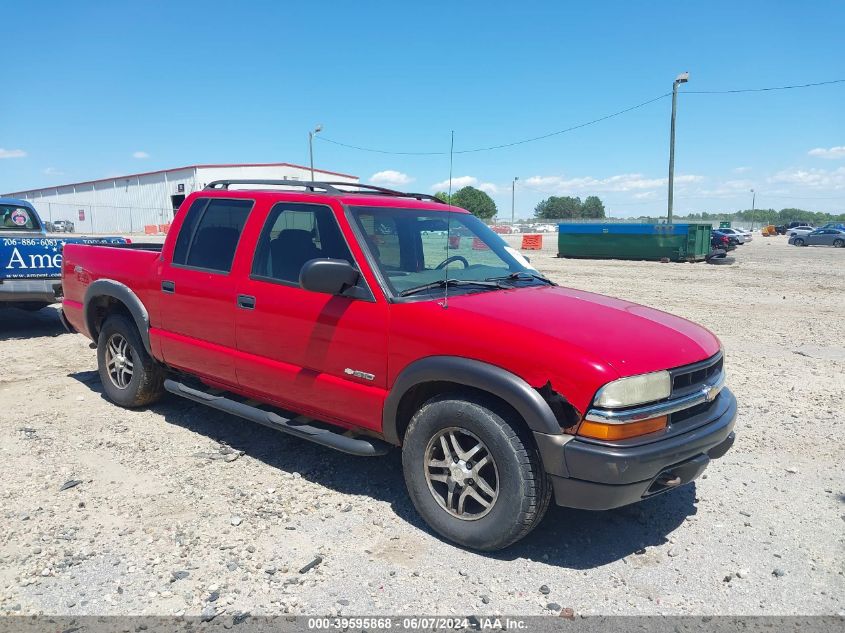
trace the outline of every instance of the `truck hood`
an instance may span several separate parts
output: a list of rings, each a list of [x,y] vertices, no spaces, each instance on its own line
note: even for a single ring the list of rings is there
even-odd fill
[[[716,336],[704,327],[665,312],[608,296],[562,287],[542,286],[450,296],[448,310],[465,312],[477,325],[481,321],[497,320],[502,335],[519,344],[521,336],[530,333],[534,335],[522,338],[523,345],[542,345],[543,349],[534,350],[538,359],[551,355],[577,356],[607,375],[615,373],[622,377],[678,367],[706,359],[720,351],[720,343]]]

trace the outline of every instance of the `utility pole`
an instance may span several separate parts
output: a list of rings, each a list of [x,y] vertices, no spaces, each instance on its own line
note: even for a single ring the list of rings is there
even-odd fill
[[[676,117],[676,111],[677,91],[679,84],[686,83],[689,78],[689,72],[684,72],[677,76],[673,83],[672,98],[671,124],[670,131],[670,155],[669,166],[668,189],[668,209],[667,222],[672,225],[673,219],[673,196],[674,174],[675,125]]]
[[[309,147],[310,167],[310,171],[311,181],[314,182],[314,170],[313,147],[313,137],[322,130],[322,125],[318,124],[314,130],[309,132]]]
[[[512,231],[515,224],[515,183],[519,180],[519,176],[513,178],[512,185],[512,216],[511,229]]]
[[[750,230],[753,231],[754,226],[753,226],[755,214],[756,193],[754,189],[749,190],[752,194],[752,207],[751,222],[751,226]]]

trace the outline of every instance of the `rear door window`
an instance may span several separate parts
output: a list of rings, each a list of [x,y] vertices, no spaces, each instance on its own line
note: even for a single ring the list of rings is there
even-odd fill
[[[250,200],[218,199],[196,199],[192,204],[182,225],[174,250],[173,264],[217,272],[229,273],[231,268],[239,239],[254,202]]]

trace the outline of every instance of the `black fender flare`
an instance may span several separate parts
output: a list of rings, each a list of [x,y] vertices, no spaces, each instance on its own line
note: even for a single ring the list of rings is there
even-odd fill
[[[560,425],[549,405],[539,392],[518,376],[498,366],[477,360],[450,356],[431,356],[412,362],[397,377],[385,401],[383,412],[383,436],[386,441],[397,445],[401,444],[397,418],[401,400],[412,388],[423,383],[444,381],[458,384],[488,392],[501,398],[518,412],[532,431],[552,435],[562,434]]]
[[[125,305],[132,317],[140,334],[141,339],[148,354],[152,355],[149,337],[149,315],[144,305],[133,291],[126,285],[117,281],[109,279],[98,279],[89,285],[85,293],[83,304],[83,312],[87,328],[92,338],[96,343],[99,332],[96,326],[96,312],[94,308],[95,300],[104,296],[111,297]]]

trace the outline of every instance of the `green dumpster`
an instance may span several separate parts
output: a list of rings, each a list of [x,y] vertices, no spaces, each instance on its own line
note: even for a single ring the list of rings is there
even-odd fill
[[[602,223],[572,224],[560,223],[559,228],[558,257],[639,260],[659,260],[667,257],[670,261],[703,261],[710,251],[711,224],[680,224]]]

